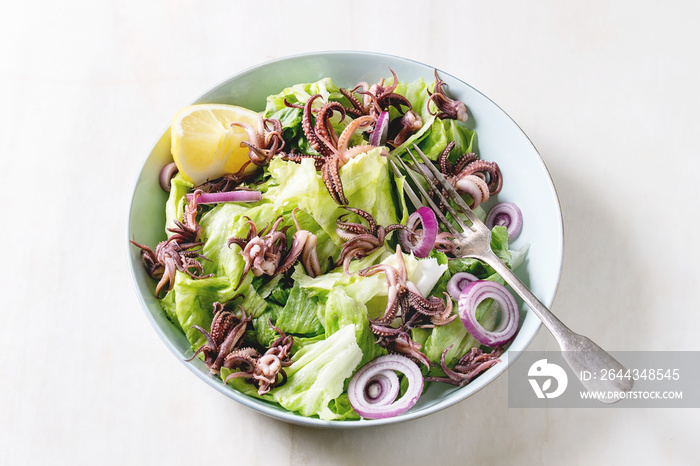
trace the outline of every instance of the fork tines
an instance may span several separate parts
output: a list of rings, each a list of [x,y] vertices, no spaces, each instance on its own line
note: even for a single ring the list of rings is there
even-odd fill
[[[424,163],[420,163],[409,148],[407,151],[415,167],[432,186],[431,178],[436,180],[441,189],[435,189],[434,191],[442,203],[453,218],[465,232],[485,228],[483,224],[453,187],[416,144],[413,144],[413,150],[418,153]],[[452,234],[459,234],[423,187],[413,170],[408,167],[400,157],[395,158],[413,181],[425,200],[435,212],[437,216]],[[417,197],[408,184],[405,185],[407,194],[416,207],[421,206],[416,203]],[[454,203],[460,212],[471,222],[471,226],[466,224],[463,219],[445,196],[445,193]],[[400,175],[396,167],[392,161],[392,168]]]
[[[407,165],[400,157],[395,157],[406,173],[413,181],[416,187],[421,194],[424,200],[432,209],[442,224],[453,234],[457,235],[459,233],[448,220],[426,190],[422,186],[417,174],[411,169]],[[404,189],[416,209],[424,205],[418,198],[418,197],[408,183],[404,183]],[[396,167],[392,160],[390,162],[397,176],[404,176]],[[423,176],[425,177],[425,175],[422,171]]]
[[[425,176],[427,173],[426,167],[432,174],[459,209],[469,220],[474,225],[484,225],[481,221],[451,184],[447,181],[443,175],[420,149],[414,142],[413,148],[420,156],[424,164],[419,164],[415,157],[411,151],[407,149],[408,154],[414,162],[421,170]],[[455,216],[450,207],[448,202],[444,199],[444,195],[438,190],[437,192],[443,202],[445,202],[451,214]]]
[[[423,204],[413,190],[410,185],[404,183],[404,190],[408,196],[410,200],[416,209],[420,208]],[[404,176],[401,172],[396,166],[393,160],[390,157],[389,162],[395,174],[399,177]],[[399,161],[406,170],[406,167],[399,158]],[[425,194],[424,190],[422,194]]]

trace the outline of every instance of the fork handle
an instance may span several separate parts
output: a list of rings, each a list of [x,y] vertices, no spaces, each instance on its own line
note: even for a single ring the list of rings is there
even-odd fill
[[[478,257],[492,267],[516,293],[525,303],[533,311],[555,338],[563,349],[565,349],[566,343],[574,333],[553,314],[531,291],[515,274],[512,270],[508,267],[490,250],[485,254]]]
[[[583,380],[581,376],[586,371],[593,374],[600,374],[605,370],[621,371],[626,372],[626,368],[609,354],[588,338],[572,331],[556,317],[504,263],[489,249],[486,253],[477,257],[490,265],[533,311],[555,338],[559,344],[564,358],[579,379],[588,390],[600,392],[625,392],[631,390],[633,386],[631,379],[615,378],[604,379],[600,377],[590,380]],[[621,399],[614,396],[598,400],[605,403],[613,403]]]

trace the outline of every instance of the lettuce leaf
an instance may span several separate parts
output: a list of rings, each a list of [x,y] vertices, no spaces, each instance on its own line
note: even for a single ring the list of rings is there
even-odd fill
[[[173,234],[166,229],[175,227],[174,221],[177,220],[182,221],[185,205],[187,204],[186,199],[186,195],[193,186],[191,182],[184,177],[181,173],[177,173],[171,180],[171,190],[165,207],[166,219],[165,228],[168,236]]]
[[[321,323],[318,316],[322,313],[323,307],[318,298],[314,296],[305,289],[300,287],[298,283],[294,283],[285,306],[279,312],[275,324],[279,329],[288,334],[297,334],[311,336],[318,335],[324,333],[324,327]]]
[[[349,401],[347,393],[342,393],[339,397],[332,400],[329,404],[328,408],[334,415],[333,420],[358,420],[361,418],[360,415],[355,412],[352,406]]]
[[[418,114],[422,118],[423,122],[427,122],[431,117],[427,104],[429,97],[428,91],[430,86],[422,78],[409,82],[405,81],[399,81],[394,91],[396,93],[404,96],[412,103],[412,110]],[[398,116],[398,111],[392,107],[390,110],[390,115],[392,119]],[[393,81],[393,78],[388,81]]]
[[[307,291],[310,295],[315,296],[320,304],[319,316],[327,336],[332,334],[342,327],[349,325],[354,325],[357,343],[363,354],[362,362],[364,363],[386,352],[377,344],[369,326],[368,317],[376,318],[379,312],[368,313],[374,297],[382,294],[386,295],[386,283],[381,281],[378,276],[362,277],[356,274],[346,275],[341,270],[328,273],[315,278],[309,277],[301,272],[301,267],[297,266],[292,276],[296,285]],[[375,261],[381,250],[369,257],[352,264],[353,268],[358,267],[366,267]],[[386,297],[382,306],[386,306]]]
[[[290,206],[295,206],[310,215],[335,244],[341,246],[342,242],[336,232],[336,219],[348,211],[339,207],[330,196],[319,172],[316,171],[313,160],[306,159],[299,163],[284,160],[276,157],[270,164],[269,171],[275,182],[262,197],[279,209],[291,210]],[[388,169],[387,158],[381,154],[381,148],[375,148],[365,153],[356,156],[340,169],[340,176],[349,205],[367,211],[382,225],[397,223],[397,208],[394,202],[393,183]]]
[[[423,127],[409,138],[405,143],[396,148],[392,152],[398,155],[405,153],[406,149],[416,143],[429,159],[435,160],[449,142],[454,141],[456,144],[451,153],[455,158],[469,152],[475,152],[475,133],[462,122],[449,119],[440,119],[430,113],[437,110],[434,104],[427,105],[430,95],[428,91],[432,92],[434,88],[434,83],[427,83],[422,79],[410,82],[399,82],[394,92],[404,96],[412,103],[414,111],[420,115],[423,122]],[[392,119],[398,116],[398,112],[393,109],[390,114]]]
[[[351,376],[362,359],[362,351],[356,342],[354,325],[346,325],[325,339],[303,347],[293,355],[293,363],[287,370],[288,379],[286,384],[270,392],[274,400],[286,409],[308,416],[318,415],[321,419],[328,420],[336,419],[340,416],[329,409],[329,403],[340,396],[344,390],[345,381]]]
[[[331,334],[347,326],[354,326],[356,341],[362,352],[362,357],[360,366],[372,360],[381,355],[386,354],[386,350],[377,344],[374,336],[369,327],[368,322],[367,305],[352,298],[345,292],[344,288],[339,286],[332,289],[328,295],[325,307],[323,309],[324,324],[327,334]]]
[[[512,267],[512,255],[509,249],[508,250],[509,244],[507,230],[505,226],[495,226],[491,232],[491,247],[494,252],[508,267]]]
[[[338,88],[330,78],[324,78],[316,82],[296,84],[283,90],[279,93],[274,95],[268,96],[266,103],[265,115],[267,117],[276,112],[290,107],[285,104],[285,100],[291,104],[305,104],[310,97],[316,94],[320,94],[319,106],[321,105],[320,101],[337,100],[345,99]]]
[[[167,295],[172,295],[174,306],[173,312],[178,322],[194,350],[207,342],[202,333],[191,327],[197,325],[205,329],[210,329],[213,316],[213,302],[224,302],[230,299],[228,291],[230,287],[228,280],[222,277],[216,277],[204,279],[194,279],[183,273],[177,272],[174,287]]]
[[[435,118],[430,127],[430,131],[426,135],[418,144],[422,151],[432,160],[436,160],[444,148],[452,141],[456,143],[454,148],[450,152],[450,159],[454,161],[460,156],[474,151],[475,139],[475,133],[469,129],[461,122],[450,119],[443,119]]]
[[[387,303],[387,284],[385,275],[380,273],[365,278],[355,274],[347,276],[340,271],[313,278],[295,272],[292,276],[298,285],[309,290],[320,299],[323,324],[328,335],[344,326],[351,324],[355,326],[356,340],[363,353],[363,364],[385,353],[385,350],[376,344],[376,340],[369,327],[369,318],[376,318],[384,313]],[[447,269],[447,265],[433,258],[417,259],[411,254],[403,253],[403,257],[408,277],[425,296],[429,295]],[[382,262],[394,266],[397,260],[396,254],[386,256]]]
[[[299,145],[298,141],[302,135],[302,117],[303,113],[301,109],[289,107],[286,107],[264,115],[266,118],[279,120],[282,126],[283,137],[285,141],[297,141],[296,145]]]
[[[197,325],[205,329],[210,329],[213,313],[213,302],[226,303],[239,293],[244,297],[239,302],[253,318],[260,315],[268,308],[268,304],[251,285],[253,274],[249,274],[239,287],[239,282],[246,263],[235,248],[228,248],[227,241],[231,236],[245,236],[248,230],[245,215],[261,225],[269,223],[279,216],[279,212],[272,204],[262,204],[252,208],[232,203],[224,203],[219,205],[202,215],[199,223],[202,227],[202,236],[206,241],[201,253],[208,259],[202,261],[205,274],[214,274],[212,278],[194,279],[183,273],[177,272],[174,286],[163,299],[164,307],[170,318],[182,328],[194,349],[205,343],[204,335],[191,327]]]
[[[273,304],[268,304],[266,310],[257,317],[252,319],[253,331],[255,335],[255,338],[260,345],[267,348],[280,336],[270,325],[270,322],[275,322],[282,308],[280,306]]]
[[[417,328],[412,330],[412,335],[415,341],[422,345],[421,351],[434,363],[439,366],[441,355],[446,348],[452,346],[446,355],[446,365],[451,366],[471,348],[480,346],[479,342],[468,333],[461,320],[457,318],[447,325],[435,327],[431,330]],[[483,301],[477,308],[477,316],[481,325],[488,330],[494,330],[498,319],[498,305],[490,299]]]

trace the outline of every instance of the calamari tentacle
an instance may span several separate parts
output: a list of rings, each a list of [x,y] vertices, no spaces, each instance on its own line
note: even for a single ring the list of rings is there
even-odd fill
[[[435,84],[433,93],[429,92],[430,96],[427,102],[428,108],[428,112],[432,115],[437,115],[438,118],[442,119],[446,118],[453,119],[460,121],[465,121],[468,119],[468,115],[466,105],[460,101],[452,99],[445,94],[443,88],[446,84],[438,77],[437,70],[435,70]],[[430,106],[431,101],[437,108],[437,111],[433,112]]]
[[[456,249],[456,245],[454,241],[457,238],[451,233],[446,232],[442,232],[437,235],[435,243],[435,249],[440,252],[447,253],[454,253]]]
[[[350,139],[359,129],[370,126],[372,124],[377,120],[371,116],[363,116],[353,120],[342,132],[340,136],[338,137],[337,146],[338,151],[342,154],[348,150]]]
[[[293,152],[283,155],[284,159],[299,163],[304,159],[309,158],[313,160],[316,170],[320,170],[326,162],[326,157],[314,154],[305,154]]]
[[[306,242],[311,234],[311,233],[305,230],[299,230],[293,234],[292,245],[286,256],[284,261],[280,264],[275,273],[286,273],[296,262],[303,252]]]
[[[344,208],[349,211],[361,217],[366,221],[367,221],[368,225],[367,229],[369,234],[376,235],[377,231],[377,223],[373,216],[368,212],[358,208],[350,207],[345,206]],[[346,225],[352,225],[351,223]],[[360,226],[362,225],[354,224]]]
[[[440,366],[447,377],[426,377],[425,380],[431,382],[439,382],[451,384],[459,387],[466,385],[486,370],[500,361],[499,357],[501,353],[500,348],[495,350],[490,353],[484,353],[480,348],[473,348],[465,354],[455,366],[454,369],[450,369],[445,362],[446,354],[452,348],[452,344],[443,351],[440,361]]]
[[[502,175],[499,167],[496,162],[490,162],[482,160],[475,160],[468,164],[459,172],[459,176],[475,175],[480,173],[487,173],[489,176],[488,186],[490,194],[497,194],[502,188]]]
[[[304,244],[304,248],[302,252],[302,263],[306,272],[310,277],[314,278],[322,274],[321,266],[317,251],[317,239],[316,235],[310,233]]]
[[[339,158],[334,156],[329,158],[327,162],[323,165],[322,172],[322,177],[333,200],[340,205],[347,205],[348,201],[345,195],[339,171],[340,167],[340,162]]]
[[[342,214],[336,221],[336,231],[341,238],[348,240],[359,234],[372,234],[369,228],[361,224],[352,222],[346,222],[345,219],[348,214]]]
[[[332,155],[331,151],[321,141],[316,133],[311,119],[313,102],[318,98],[323,96],[320,94],[315,94],[309,98],[304,106],[302,121],[302,128],[308,140],[311,147],[323,156],[328,156]]]
[[[456,144],[455,141],[451,141],[443,150],[438,157],[438,162],[441,173],[448,175],[454,175],[453,168],[448,159],[450,151],[453,149]]]
[[[474,153],[467,153],[463,155],[455,162],[452,174],[458,174],[464,170],[468,165],[478,160],[478,156]]]
[[[313,278],[321,274],[321,267],[317,252],[317,239],[316,235],[307,230],[302,230],[295,215],[300,208],[295,208],[292,212],[292,217],[297,230],[294,234],[292,240],[292,245],[284,261],[278,268],[277,273],[284,273],[301,257],[302,264],[307,274]],[[273,326],[279,333],[283,333],[277,329]]]
[[[339,90],[350,102],[353,108],[345,108],[346,112],[356,117],[359,117],[367,114],[366,110],[357,98],[353,93],[355,91],[349,91],[341,87]]]
[[[218,346],[210,334],[210,333],[205,330],[201,327],[196,325],[192,325],[192,329],[193,328],[201,332],[205,337],[208,343],[201,346],[195,351],[191,357],[185,360],[185,362],[189,362],[193,360],[199,354],[204,351],[208,352],[212,352],[217,350]],[[206,357],[205,362],[206,364]]]
[[[319,111],[316,118],[315,132],[318,137],[330,150],[334,150],[338,145],[338,136],[330,123],[330,119],[335,111],[339,112],[341,115],[341,121],[345,118],[346,114],[345,108],[339,102],[331,101],[324,105]]]

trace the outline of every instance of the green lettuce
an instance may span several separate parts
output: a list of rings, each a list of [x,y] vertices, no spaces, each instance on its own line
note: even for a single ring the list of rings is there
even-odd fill
[[[305,159],[300,163],[286,161],[281,158],[274,158],[270,164],[269,171],[274,181],[263,198],[268,200],[278,208],[287,210],[292,204],[311,216],[322,230],[338,245],[343,244],[336,232],[336,219],[348,212],[337,205],[330,196],[320,174],[316,169],[312,159]],[[356,156],[340,169],[340,175],[346,196],[351,206],[367,211],[382,225],[397,223],[398,214],[394,199],[392,178],[389,173],[387,158],[381,154],[382,149],[376,148]]]
[[[429,121],[431,116],[427,104],[429,97],[428,91],[430,86],[422,78],[412,81],[399,81],[394,91],[396,93],[404,96],[412,103],[412,110],[418,114],[424,122]],[[390,110],[390,115],[392,119],[399,116],[399,111],[392,107]],[[389,82],[393,82],[393,78],[387,81]]]
[[[450,119],[441,119],[432,114],[438,109],[432,104],[428,105],[429,94],[434,88],[434,83],[427,84],[423,79],[410,82],[399,82],[394,92],[406,97],[413,104],[413,111],[419,114],[423,122],[423,127],[405,142],[391,152],[398,155],[405,153],[406,149],[411,147],[413,143],[417,144],[425,155],[432,160],[436,160],[439,155],[449,142],[454,141],[455,145],[451,152],[453,159],[466,153],[475,152],[475,133],[462,122]],[[392,119],[398,116],[398,111],[392,109],[390,114]]]
[[[373,305],[373,299],[377,296],[386,295],[386,282],[377,276],[367,277],[362,277],[356,274],[346,275],[341,270],[333,271],[315,278],[311,278],[301,272],[302,268],[298,265],[291,277],[295,280],[295,286],[299,287],[318,300],[319,306],[319,317],[325,331],[326,336],[333,334],[342,327],[352,325],[355,330],[356,341],[363,354],[362,360],[363,364],[386,352],[377,343],[369,327],[369,317],[376,318],[379,312],[374,311],[370,314],[369,308]],[[352,264],[352,268],[366,266],[374,262],[380,254],[376,253],[372,256]],[[383,306],[387,305],[385,297]]]
[[[272,398],[283,407],[306,416],[318,415],[321,419],[328,420],[336,419],[340,416],[329,408],[329,403],[339,397],[343,393],[346,379],[350,377],[362,360],[363,354],[356,341],[354,325],[346,325],[325,339],[303,347],[293,355],[293,364],[286,369],[288,377],[287,383],[271,391]]]
[[[167,293],[173,295],[174,305],[173,311],[178,323],[184,332],[193,349],[197,348],[206,343],[204,335],[192,326],[196,325],[208,330],[211,326],[213,315],[213,303],[218,302],[226,302],[231,296],[229,290],[230,286],[228,280],[224,277],[216,277],[204,279],[194,279],[183,273],[177,273],[173,289]]]
[[[432,160],[436,160],[445,147],[451,142],[455,141],[455,146],[450,153],[452,161],[464,154],[474,152],[474,148],[476,140],[475,133],[470,130],[461,122],[450,119],[443,119],[435,118],[425,136],[418,144],[422,152]]]
[[[355,326],[356,340],[363,353],[363,364],[386,352],[377,343],[369,327],[369,318],[376,319],[384,313],[387,303],[387,284],[385,275],[381,273],[364,278],[356,274],[347,276],[341,271],[336,271],[314,278],[301,274],[297,271],[291,276],[300,287],[307,289],[322,302],[322,321],[328,335],[341,327],[350,324]],[[447,265],[441,264],[434,258],[417,259],[411,254],[403,254],[408,279],[426,296],[431,293],[436,284],[447,269]],[[397,261],[396,253],[385,257],[381,262],[395,267]],[[364,267],[372,259],[366,257]]]
[[[446,365],[451,366],[471,348],[480,346],[479,342],[468,333],[459,317],[458,317],[447,325],[436,327],[432,330],[417,328],[412,330],[413,339],[422,346],[421,350],[434,364],[439,365],[441,356],[444,350],[451,346],[446,355]],[[477,319],[486,330],[493,330],[496,326],[498,319],[498,306],[490,298],[480,303],[476,310]]]
[[[166,219],[165,228],[169,237],[172,233],[167,231],[167,229],[175,227],[175,220],[182,221],[185,206],[187,203],[186,198],[186,194],[193,188],[193,184],[188,180],[181,173],[177,173],[171,180],[171,190],[166,205],[165,214],[166,212]]]
[[[293,334],[313,336],[324,333],[324,327],[319,319],[319,315],[323,313],[323,307],[318,297],[314,296],[307,290],[295,283],[292,288],[285,306],[279,310],[275,324],[279,329],[288,334]]]
[[[290,107],[286,107],[267,114],[266,113],[266,118],[279,120],[282,126],[283,137],[285,141],[292,142],[298,148],[302,134],[302,110],[297,108]]]
[[[353,326],[355,333],[356,341],[362,352],[362,357],[360,366],[387,352],[376,343],[375,337],[368,325],[368,317],[367,306],[363,303],[349,296],[345,291],[343,287],[334,287],[329,293],[323,310],[324,324],[327,334],[331,334],[347,326]]]
[[[289,108],[285,103],[285,101],[290,104],[305,104],[310,97],[316,94],[321,94],[321,101],[336,100],[340,100],[344,99],[338,88],[330,78],[324,78],[316,82],[297,84],[287,88],[275,95],[268,96],[266,103],[265,115],[267,116],[284,109]]]
[[[267,98],[266,107],[264,114],[266,118],[276,119],[280,120],[283,130],[283,136],[292,149],[298,149],[303,153],[317,153],[303,136],[302,123],[302,109],[291,107],[286,104],[301,105],[305,104],[310,97],[318,93],[322,97],[315,102],[314,108],[318,109],[323,103],[329,100],[345,100],[338,87],[333,84],[330,78],[325,78],[317,82],[297,84],[287,88],[278,94],[272,95]],[[340,131],[347,121],[341,125],[338,116],[332,118],[332,123],[336,131]]]
[[[236,303],[243,306],[247,313],[254,317],[261,315],[268,308],[268,304],[251,285],[253,274],[249,273],[244,282],[239,284],[246,263],[238,252],[228,247],[227,242],[230,237],[235,236],[245,237],[248,230],[246,216],[262,226],[277,217],[279,212],[270,204],[262,204],[251,208],[232,203],[223,203],[203,214],[199,222],[202,227],[202,236],[206,241],[201,252],[207,259],[200,260],[204,268],[204,274],[213,274],[211,278],[194,279],[183,273],[177,273],[174,286],[163,300],[163,306],[170,318],[182,328],[194,349],[205,343],[204,336],[191,326],[197,325],[205,329],[210,329],[213,316],[213,302],[226,303],[240,293],[242,297]]]

